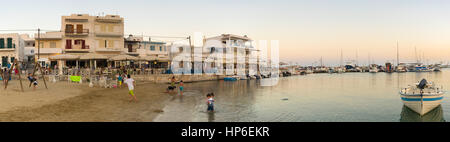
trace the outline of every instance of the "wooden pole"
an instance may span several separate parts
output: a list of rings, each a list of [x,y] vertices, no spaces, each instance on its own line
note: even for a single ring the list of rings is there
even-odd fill
[[[46,84],[44,73],[42,72],[42,68],[40,64],[37,65],[39,65],[39,69],[41,73],[41,76],[43,80],[44,84],[46,88],[47,90],[48,88]]]
[[[21,71],[18,64],[16,63],[16,66],[15,66],[18,71],[19,80],[20,82],[22,92],[24,92],[23,86],[21,78]],[[14,61],[16,62],[18,61]]]

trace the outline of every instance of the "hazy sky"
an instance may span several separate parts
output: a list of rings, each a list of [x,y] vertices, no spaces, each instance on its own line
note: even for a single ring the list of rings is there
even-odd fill
[[[125,18],[125,34],[136,34],[170,36],[186,36],[191,35],[195,32],[202,32],[207,36],[213,36],[224,33],[246,35],[255,40],[279,40],[281,61],[290,61],[310,65],[319,60],[322,55],[326,65],[339,64],[340,50],[344,50],[344,60],[354,60],[358,51],[359,64],[367,64],[369,53],[376,64],[396,60],[396,44],[398,40],[400,47],[400,58],[402,62],[411,62],[415,60],[414,46],[417,46],[418,54],[425,57],[431,63],[439,61],[450,62],[450,1],[440,0],[316,0],[257,0],[253,1],[235,0],[220,1],[212,0],[164,0],[159,1],[145,0],[40,0],[18,0],[14,1],[3,1],[1,10],[2,16],[2,22],[0,22],[0,30],[9,29],[29,29],[35,28],[60,30],[61,16],[73,13],[85,13],[93,15],[106,14],[118,14]]]

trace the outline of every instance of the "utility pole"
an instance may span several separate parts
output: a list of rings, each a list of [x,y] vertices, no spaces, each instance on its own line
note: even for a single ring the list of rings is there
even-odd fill
[[[38,62],[40,58],[40,28],[38,28]]]

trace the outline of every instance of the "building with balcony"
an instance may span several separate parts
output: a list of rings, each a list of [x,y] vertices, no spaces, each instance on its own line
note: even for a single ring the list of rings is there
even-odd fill
[[[51,65],[55,65],[56,61],[52,63],[51,64],[50,57],[53,56],[58,55],[63,53],[63,32],[47,32],[45,33],[36,34],[34,35],[35,39],[35,43],[34,53],[35,61],[38,61],[42,66]]]
[[[246,75],[253,74],[257,74],[254,72],[250,72],[249,68],[257,68],[257,60],[259,51],[255,49],[251,43],[252,39],[248,38],[246,35],[242,36],[230,34],[223,34],[221,35],[204,39],[204,44],[207,44],[202,48],[204,61],[205,58],[214,54],[219,54],[222,56],[214,56],[210,62],[212,62],[207,68],[215,68],[221,66],[224,68],[223,72],[228,74],[231,72],[232,75],[240,75],[244,74]],[[222,65],[214,64],[218,60],[222,60]]]
[[[108,56],[112,56],[120,54],[126,51],[123,47],[124,43],[123,35],[124,33],[124,22],[123,18],[117,15],[95,16],[91,16],[87,14],[73,14],[69,16],[62,16],[62,22],[61,31],[63,31],[63,45],[64,53],[68,53],[85,54],[90,52],[97,54],[103,54]]]
[[[0,58],[1,56],[0,63],[0,68],[3,68],[8,66],[8,64],[12,65],[12,63],[16,60],[22,62],[24,58],[24,41],[18,33],[9,33],[5,34],[0,34]]]
[[[24,57],[23,61],[25,65],[34,63],[35,60],[34,59],[35,41],[34,37],[30,37],[30,35],[28,34],[20,34],[21,37],[24,41]]]

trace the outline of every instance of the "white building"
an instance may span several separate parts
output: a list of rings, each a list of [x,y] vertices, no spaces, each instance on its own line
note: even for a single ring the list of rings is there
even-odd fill
[[[214,61],[222,60],[223,65],[213,64],[209,64],[210,68],[220,67],[220,66],[224,68],[223,73],[230,75],[242,75],[257,74],[254,72],[250,72],[249,68],[257,69],[258,60],[257,62],[258,54],[258,50],[255,49],[251,43],[252,39],[248,38],[246,35],[242,36],[230,34],[223,34],[221,35],[205,39],[204,43],[205,45],[203,51],[203,58],[207,57],[212,54],[217,53],[222,55],[214,57]]]
[[[29,64],[34,63],[35,47],[35,39],[27,34],[20,34],[21,37],[24,41],[24,58],[23,62],[26,64]]]
[[[18,33],[10,33],[6,34],[0,34],[0,51],[1,63],[0,61],[1,66],[0,67],[2,68],[7,67],[8,64],[12,64],[15,60],[22,62],[24,58],[24,41]]]

